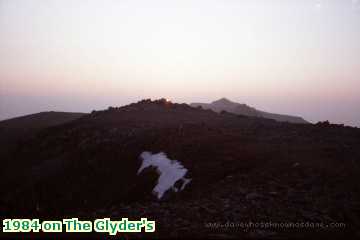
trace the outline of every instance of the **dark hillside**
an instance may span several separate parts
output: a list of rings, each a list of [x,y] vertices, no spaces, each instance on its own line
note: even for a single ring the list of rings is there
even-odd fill
[[[224,237],[271,238],[305,237],[311,233],[323,237],[346,237],[357,233],[359,228],[360,194],[359,181],[360,129],[328,124],[290,124],[262,118],[241,116],[229,113],[220,113],[169,102],[162,99],[156,101],[146,100],[123,107],[94,112],[81,118],[43,130],[29,141],[18,145],[11,160],[17,163],[13,169],[2,176],[0,212],[5,216],[40,217],[58,218],[62,216],[81,216],[85,218],[108,217],[119,218],[124,217],[135,218],[146,217],[157,221],[157,231],[144,237],[179,237],[220,238]],[[178,160],[188,171],[185,177],[192,180],[182,191],[167,191],[159,201],[151,191],[157,183],[158,173],[152,168],[145,168],[141,174],[136,174],[142,163],[139,157],[144,150],[154,153],[164,152],[171,159]],[[265,229],[211,228],[205,224],[212,222],[225,223],[230,222],[259,222],[263,221],[282,222],[340,222],[346,224],[346,228],[312,229]]]
[[[50,127],[62,124],[68,122],[72,121],[86,115],[85,113],[54,112],[43,112],[10,119],[6,120],[0,121],[0,159],[7,159],[12,157],[8,154],[11,154],[20,142],[24,141],[30,138],[40,131]],[[2,168],[1,168],[0,172],[6,169],[6,165],[3,160]]]

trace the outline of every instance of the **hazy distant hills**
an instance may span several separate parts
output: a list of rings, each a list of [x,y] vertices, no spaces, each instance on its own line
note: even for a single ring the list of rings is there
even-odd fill
[[[7,142],[18,137],[24,137],[24,133],[25,134],[33,133],[39,130],[58,125],[68,122],[72,121],[86,115],[85,113],[58,112],[51,111],[47,112],[42,112],[38,113],[14,118],[6,120],[0,121],[0,144],[3,140]]]
[[[300,117],[287,115],[271,113],[266,112],[258,110],[245,104],[236,103],[229,100],[225,98],[222,98],[209,104],[207,103],[191,103],[190,105],[194,107],[198,107],[200,106],[205,109],[210,109],[216,112],[226,111],[232,113],[241,115],[257,117],[261,117],[271,119],[282,122],[299,123],[305,124],[306,123],[310,123]]]
[[[87,114],[85,113],[60,112],[51,111],[43,112],[27,115],[6,120],[0,121],[0,129],[5,128],[30,128],[32,129],[48,127],[64,123],[70,121],[74,120]]]

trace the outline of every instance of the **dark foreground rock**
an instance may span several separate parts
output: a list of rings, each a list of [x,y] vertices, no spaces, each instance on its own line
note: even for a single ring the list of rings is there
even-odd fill
[[[289,124],[261,118],[240,116],[228,113],[217,113],[207,110],[193,108],[185,104],[174,104],[165,100],[152,101],[146,100],[135,104],[96,112],[73,121],[40,131],[36,136],[18,143],[10,159],[4,159],[3,172],[1,176],[0,209],[3,218],[25,217],[29,218],[56,219],[75,217],[86,220],[107,217],[118,220],[125,216],[134,221],[144,217],[156,221],[156,233],[128,233],[108,238],[156,238],[269,239],[308,238],[312,236],[330,238],[347,238],[359,236],[360,222],[360,188],[359,183],[360,129],[328,124]],[[140,154],[144,151],[166,153],[170,159],[179,160],[188,170],[188,178],[193,179],[184,190],[176,193],[169,191],[159,201],[151,191],[157,183],[158,174],[155,169],[149,168],[136,175],[141,163]],[[77,235],[59,234],[50,237],[103,238],[106,234],[94,233]],[[37,237],[44,235],[31,235]]]

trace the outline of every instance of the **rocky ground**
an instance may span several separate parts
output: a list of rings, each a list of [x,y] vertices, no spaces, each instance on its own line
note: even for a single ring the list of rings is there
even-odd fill
[[[317,124],[288,124],[260,118],[240,116],[224,112],[219,113],[161,100],[155,101],[146,100],[123,107],[98,111],[62,125],[47,128],[16,143],[15,150],[7,155],[1,176],[0,209],[3,217],[53,218],[76,217],[91,219],[102,217],[138,219],[143,216],[156,221],[156,232],[139,234],[129,233],[113,238],[205,238],[222,239],[230,238],[269,239],[306,238],[313,236],[330,238],[351,237],[360,237],[360,187],[359,183],[360,139],[360,129],[330,124],[326,122]],[[169,158],[178,160],[189,170],[187,176],[193,180],[183,191],[176,193],[169,191],[160,201],[151,192],[157,181],[157,172],[153,169],[148,169],[141,174],[136,175],[141,163],[139,157],[142,151],[165,152]],[[324,227],[290,228],[283,227],[243,226],[249,223],[322,223]],[[85,238],[103,238],[103,234],[96,233],[91,235],[78,235]],[[66,238],[70,235],[59,235]]]

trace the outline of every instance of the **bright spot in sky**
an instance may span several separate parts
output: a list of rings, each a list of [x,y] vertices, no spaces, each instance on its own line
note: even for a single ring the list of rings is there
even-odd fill
[[[321,0],[317,0],[316,5],[317,8],[321,8],[323,4]]]

